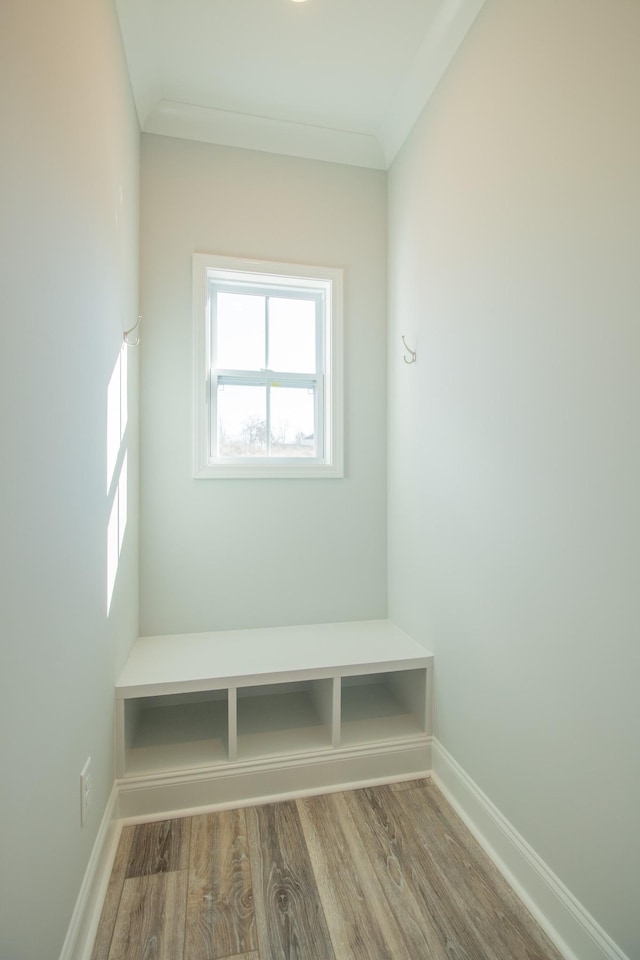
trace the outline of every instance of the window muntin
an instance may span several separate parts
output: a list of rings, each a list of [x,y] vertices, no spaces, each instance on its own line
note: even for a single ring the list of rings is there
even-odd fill
[[[341,271],[331,268],[307,268],[296,265],[254,261],[255,269],[232,269],[237,264],[247,266],[247,262],[199,254],[194,255],[194,308],[196,371],[196,429],[195,476],[200,477],[342,476],[342,430]],[[203,373],[206,386],[204,409],[198,384]]]

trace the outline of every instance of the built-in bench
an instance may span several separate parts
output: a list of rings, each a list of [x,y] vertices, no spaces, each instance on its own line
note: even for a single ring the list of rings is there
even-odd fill
[[[161,810],[238,801],[425,774],[430,768],[432,656],[388,619],[142,638],[135,643],[116,686],[117,775],[120,779],[122,815],[153,813]]]

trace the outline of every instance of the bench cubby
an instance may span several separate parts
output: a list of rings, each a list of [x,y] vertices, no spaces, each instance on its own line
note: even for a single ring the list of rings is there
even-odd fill
[[[131,698],[124,701],[125,767],[128,775],[146,774],[172,769],[187,769],[229,761],[228,720],[228,697],[227,690],[192,694],[171,694],[146,698]]]
[[[333,696],[333,681],[329,679],[315,680],[239,688],[238,692],[237,711],[237,760],[248,760],[263,757],[305,753],[332,748],[331,718],[324,711],[325,701]]]
[[[427,694],[425,669],[415,669],[346,677],[341,680],[341,745],[346,746],[425,735],[427,731]]]

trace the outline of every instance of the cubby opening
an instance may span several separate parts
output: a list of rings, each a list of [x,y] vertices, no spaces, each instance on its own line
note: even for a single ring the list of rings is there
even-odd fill
[[[247,760],[270,756],[299,753],[309,753],[331,748],[333,741],[333,678],[255,686],[238,689],[237,710],[238,760]]]
[[[341,691],[341,746],[348,746],[415,736],[424,736],[426,732],[426,670],[421,668],[393,672],[343,677]]]
[[[125,769],[127,775],[150,773],[159,771],[207,766],[228,760],[228,695],[226,690],[167,695],[129,699],[125,701]]]

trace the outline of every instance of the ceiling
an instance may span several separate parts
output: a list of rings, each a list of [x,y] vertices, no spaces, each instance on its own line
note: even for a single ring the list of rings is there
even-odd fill
[[[116,0],[139,122],[145,132],[381,169],[387,169],[481,8],[485,0],[187,0]]]

